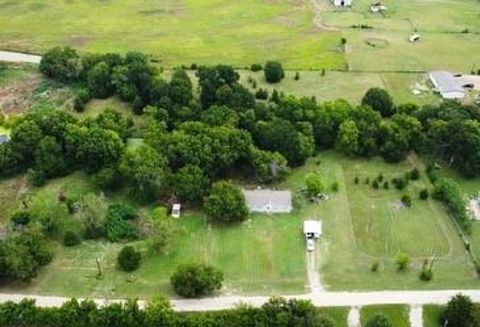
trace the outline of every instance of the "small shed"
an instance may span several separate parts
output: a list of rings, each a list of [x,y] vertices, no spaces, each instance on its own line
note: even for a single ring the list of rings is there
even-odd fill
[[[452,73],[445,71],[433,71],[429,73],[429,78],[435,88],[440,94],[444,99],[462,99],[465,97],[466,93],[462,86]]]
[[[306,238],[309,239],[314,239],[312,238],[318,239],[322,234],[322,225],[321,221],[312,220],[308,220],[303,222],[303,232]]]
[[[351,7],[352,5],[353,0],[331,0],[331,3],[336,7]]]
[[[251,212],[272,213],[288,213],[292,211],[292,196],[290,191],[282,191],[270,190],[266,189],[264,190],[245,190],[243,191],[246,201],[247,206]]]
[[[180,218],[181,212],[181,204],[177,203],[175,203],[174,205],[173,203],[171,215],[174,218]]]

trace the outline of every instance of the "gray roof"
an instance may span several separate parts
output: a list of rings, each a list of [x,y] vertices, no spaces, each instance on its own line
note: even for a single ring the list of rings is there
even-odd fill
[[[463,93],[465,92],[459,82],[455,78],[452,74],[446,71],[433,71],[429,73],[429,75],[431,80],[435,86],[441,93],[458,92]]]
[[[292,196],[290,191],[279,191],[271,190],[265,189],[267,190],[243,190],[248,207],[256,207],[271,206],[272,208],[279,207],[291,207],[292,203]]]
[[[0,144],[1,144],[5,143],[9,141],[9,137],[6,135],[0,135]]]

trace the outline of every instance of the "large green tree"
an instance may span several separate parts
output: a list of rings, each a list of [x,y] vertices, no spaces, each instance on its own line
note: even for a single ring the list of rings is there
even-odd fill
[[[221,288],[224,278],[223,273],[212,266],[197,263],[195,264],[188,264],[179,266],[176,271],[171,277],[171,282],[174,289],[177,294],[183,297],[192,298],[208,295]]]
[[[174,174],[173,179],[173,189],[175,193],[182,201],[193,202],[201,202],[203,198],[208,192],[209,184],[209,180],[201,168],[195,165],[186,165],[180,169]]]
[[[388,92],[383,89],[379,88],[370,88],[364,96],[362,100],[362,105],[368,105],[374,110],[380,113],[384,117],[388,117],[392,116],[395,112],[395,108],[392,97],[388,93]]]
[[[243,192],[240,188],[226,181],[222,181],[215,183],[212,187],[211,194],[205,199],[204,208],[206,214],[208,218],[218,222],[229,223],[239,222],[245,220],[248,216],[248,210]]]

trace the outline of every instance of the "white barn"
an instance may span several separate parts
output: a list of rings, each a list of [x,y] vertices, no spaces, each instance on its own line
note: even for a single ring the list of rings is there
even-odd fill
[[[433,71],[429,73],[429,78],[432,83],[436,89],[444,99],[462,99],[465,97],[466,93],[461,84],[458,80],[452,73],[445,71]]]
[[[251,212],[270,213],[288,213],[292,211],[292,196],[290,191],[282,191],[270,190],[266,189],[264,190],[245,190],[243,191],[246,201],[247,206]]]
[[[352,5],[353,0],[331,0],[331,3],[336,7],[351,7]]]

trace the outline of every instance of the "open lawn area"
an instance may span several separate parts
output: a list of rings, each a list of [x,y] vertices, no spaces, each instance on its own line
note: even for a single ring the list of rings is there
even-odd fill
[[[376,306],[368,306],[362,307],[360,313],[362,326],[364,326],[369,319],[377,314],[381,314],[387,317],[388,319],[394,327],[410,327],[409,318],[409,307],[401,305],[378,305]]]
[[[335,327],[347,327],[347,319],[350,308],[346,307],[325,307],[323,308],[318,308],[317,311],[321,315],[327,317],[333,321]]]
[[[424,306],[423,307],[423,313],[424,327],[440,327],[439,318],[442,310],[442,306],[434,305],[426,305]]]
[[[330,200],[319,204],[316,213],[324,222],[324,235],[321,243],[322,281],[330,289],[426,289],[479,287],[478,278],[451,221],[442,205],[432,200],[424,201],[418,199],[418,191],[428,184],[423,172],[423,163],[413,155],[405,162],[393,165],[387,164],[382,159],[349,159],[332,152],[321,153],[303,169],[315,170],[330,178],[336,178],[339,184],[339,192],[332,195]],[[396,190],[391,183],[388,190],[383,189],[375,190],[364,182],[367,177],[372,182],[381,172],[386,180],[402,175],[416,167],[422,172],[420,180],[413,182],[403,191]],[[420,281],[419,274],[424,260],[432,255],[436,258],[434,266],[434,279],[428,283]],[[409,269],[402,273],[398,272],[395,263],[395,255],[400,251],[408,253],[412,262]],[[413,203],[411,208],[402,207],[399,201],[403,194],[410,194]],[[373,264],[379,262],[379,269],[376,273],[370,271]],[[357,175],[360,180],[358,185],[353,182]],[[316,166],[315,160],[321,162]]]
[[[313,11],[308,1],[290,1],[284,0],[272,2],[255,0],[239,1],[217,0],[185,0],[147,1],[122,0],[113,2],[83,1],[78,2],[49,0],[40,2],[33,0],[19,2],[0,0],[0,26],[4,26],[0,38],[0,48],[39,52],[58,45],[69,45],[86,51],[113,52],[122,52],[137,50],[158,56],[166,66],[195,63],[202,64],[216,64],[220,63],[244,66],[270,58],[280,60],[288,67],[301,68],[344,68],[343,54],[338,48],[341,36],[339,32],[322,30],[313,26]]]

